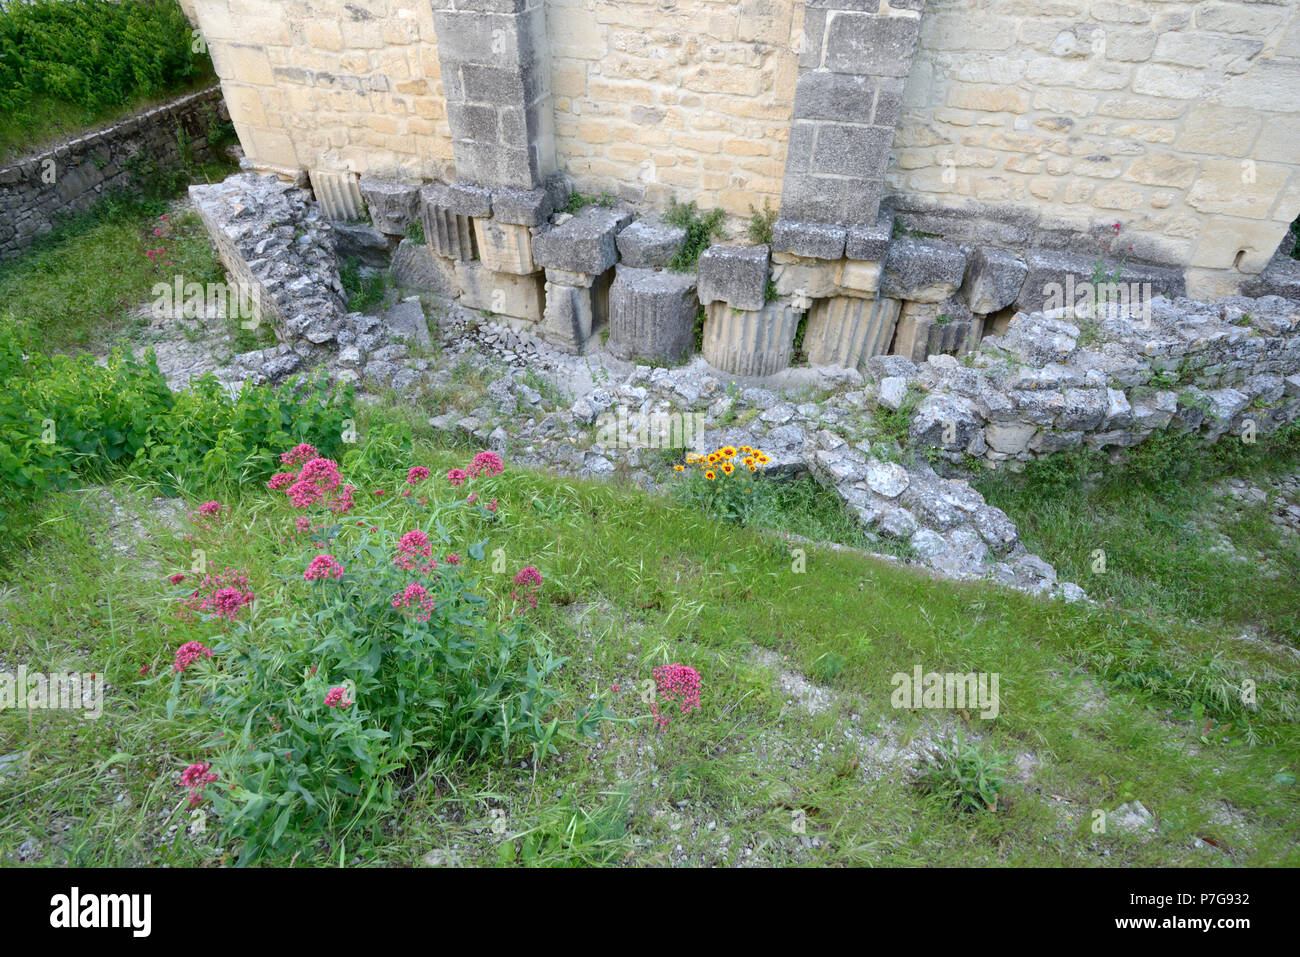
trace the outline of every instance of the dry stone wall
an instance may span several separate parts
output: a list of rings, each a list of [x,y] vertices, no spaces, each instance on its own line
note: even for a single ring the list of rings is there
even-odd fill
[[[215,87],[184,96],[111,126],[67,141],[0,169],[0,259],[24,250],[35,238],[51,230],[60,216],[87,210],[110,192],[132,188],[149,166],[158,168],[176,165],[184,159],[183,151],[188,149],[190,159],[201,162],[216,158],[208,142],[209,121],[228,119],[219,87]]]

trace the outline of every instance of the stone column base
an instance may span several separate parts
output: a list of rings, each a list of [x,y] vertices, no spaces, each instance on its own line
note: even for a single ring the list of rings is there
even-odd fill
[[[816,301],[810,310],[804,338],[804,349],[811,365],[837,366],[860,369],[868,358],[886,353],[893,342],[901,304],[898,300],[882,298],[835,297]]]
[[[705,306],[707,317],[704,328],[703,357],[716,368],[732,374],[744,376],[766,376],[782,370],[789,366],[800,315],[788,303],[777,301],[767,303],[758,311],[732,309],[726,302],[715,302]]]

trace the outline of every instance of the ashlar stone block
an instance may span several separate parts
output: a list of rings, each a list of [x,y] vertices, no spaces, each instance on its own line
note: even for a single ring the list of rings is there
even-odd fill
[[[623,264],[635,268],[664,268],[678,252],[686,238],[686,230],[663,222],[657,214],[648,214],[637,219],[620,232],[616,238],[617,249]]]
[[[768,245],[749,246],[716,245],[708,248],[700,257],[698,268],[698,285],[700,302],[705,305],[717,302],[724,302],[738,310],[757,312],[765,309],[770,250]]]
[[[939,240],[900,238],[892,242],[885,257],[880,286],[881,295],[921,303],[940,303],[952,296],[962,283],[966,265],[966,256],[956,245]]]
[[[1020,259],[1006,251],[989,247],[977,247],[971,255],[960,292],[974,314],[986,314],[996,312],[1010,305],[1018,297],[1029,267]]]
[[[530,227],[502,222],[495,217],[489,218],[473,218],[473,224],[479,256],[486,267],[494,271],[525,275],[540,271],[532,255],[532,235]]]
[[[621,206],[609,207],[587,206],[569,220],[537,235],[533,242],[533,256],[536,263],[548,269],[557,269],[594,275],[603,274],[613,266],[618,258],[616,239],[617,234],[630,223],[634,214],[630,208]]]
[[[544,294],[542,277],[536,274],[525,276],[491,270],[479,262],[457,261],[455,268],[457,282],[460,288],[462,304],[493,314],[536,322],[542,321],[544,310]]]

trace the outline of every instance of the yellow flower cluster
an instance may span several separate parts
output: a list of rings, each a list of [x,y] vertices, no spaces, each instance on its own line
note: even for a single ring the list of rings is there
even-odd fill
[[[756,472],[759,466],[771,462],[770,457],[760,450],[747,446],[734,447],[726,446],[704,455],[692,453],[688,454],[685,459],[686,465],[675,465],[673,469],[684,472],[687,466],[698,466],[709,481],[715,480],[719,474],[729,477],[736,473],[737,461],[751,473]]]

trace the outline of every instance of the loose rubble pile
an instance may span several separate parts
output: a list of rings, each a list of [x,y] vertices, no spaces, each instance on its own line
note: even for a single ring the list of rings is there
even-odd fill
[[[246,175],[191,192],[231,272],[260,289],[282,344],[236,357],[231,367],[246,378],[277,380],[323,362],[335,379],[420,400],[453,387],[458,365],[496,371],[479,393],[433,415],[432,425],[511,453],[517,461],[583,476],[621,474],[650,487],[664,480],[668,461],[646,421],[673,428],[695,448],[750,444],[769,453],[774,474],[810,474],[837,493],[872,536],[904,545],[927,568],[956,579],[990,578],[1021,589],[1079,599],[1084,592],[1025,549],[1011,520],[962,479],[942,476],[934,467],[1020,467],[1027,460],[1077,446],[1122,451],[1166,427],[1198,433],[1206,440],[1266,433],[1300,416],[1300,307],[1280,297],[1230,298],[1211,303],[1160,297],[1144,310],[1104,305],[1095,317],[1066,319],[1065,313],[1021,312],[961,358],[919,346],[909,355],[874,355],[853,368],[787,369],[784,362],[751,362],[746,375],[718,370],[709,355],[797,319],[784,302],[735,302],[746,276],[766,276],[767,254],[714,246],[701,261],[697,298],[731,331],[710,350],[706,323],[704,355],[670,369],[624,361],[639,351],[620,335],[598,344],[605,303],[617,300],[626,315],[646,320],[622,327],[640,346],[653,341],[656,353],[681,357],[696,281],[656,270],[681,238],[649,216],[630,225],[627,210],[594,208],[555,224],[529,248],[548,276],[534,321],[486,318],[483,296],[463,292],[476,268],[470,248],[500,260],[541,214],[536,202],[518,214],[498,200],[493,219],[469,221],[487,199],[466,187],[426,187],[417,205],[408,188],[371,195],[372,215],[395,230],[423,209],[428,247],[389,235],[393,283],[429,292],[447,277],[437,251],[455,248],[460,301],[442,304],[433,335],[419,297],[406,298],[376,317],[344,311],[335,248],[339,236],[304,193],[270,178]],[[980,252],[967,298],[999,302],[1000,259]],[[909,276],[908,267],[924,257],[885,252],[881,288],[908,285],[909,302],[925,277]],[[807,327],[824,356],[837,354],[827,323],[853,319],[814,309]],[[554,323],[574,325],[586,354],[574,354],[573,341],[554,341]],[[572,309],[560,316],[550,285],[573,287]],[[937,315],[915,329],[932,339],[949,324]],[[584,279],[616,273],[612,288],[597,289]],[[510,242],[488,234],[511,225]],[[1021,265],[1010,284],[1024,288]],[[962,281],[954,265],[947,286]],[[794,281],[787,268],[776,284]]]

